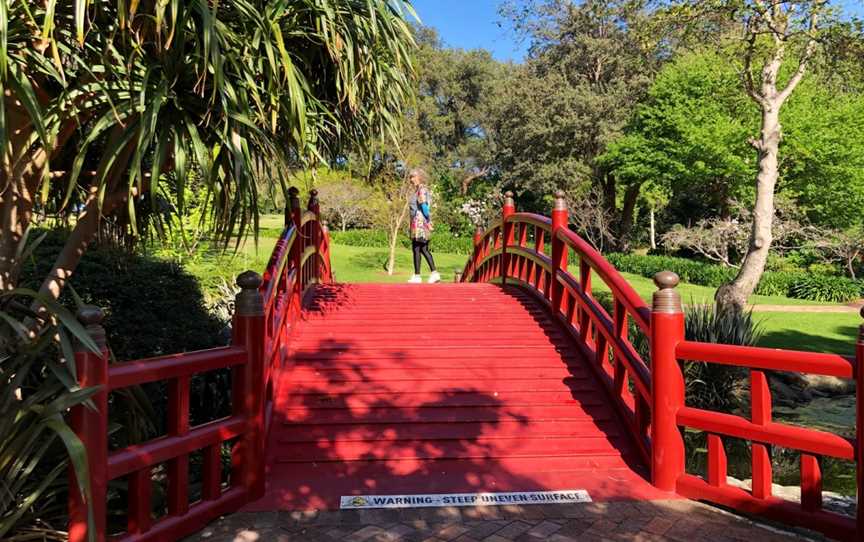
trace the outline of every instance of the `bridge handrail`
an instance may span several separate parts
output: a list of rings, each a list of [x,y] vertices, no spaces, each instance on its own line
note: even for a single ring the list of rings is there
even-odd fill
[[[195,532],[220,515],[235,511],[263,495],[265,476],[264,446],[271,417],[273,376],[285,364],[291,332],[299,316],[304,295],[311,285],[333,280],[329,258],[329,234],[321,221],[316,192],[312,190],[307,210],[301,213],[297,189],[291,189],[285,227],[275,246],[262,276],[248,271],[236,279],[241,289],[235,303],[231,346],[110,364],[100,308],[86,306],[78,315],[102,350],[98,355],[80,347],[75,360],[81,387],[101,386],[102,390],[92,398],[96,409],[83,406],[71,410],[71,425],[87,449],[95,533],[88,533],[88,511],[73,472],[70,476],[69,541],[106,540],[108,482],[125,477],[128,483],[128,508],[126,532],[111,539],[125,541],[174,540]],[[162,381],[168,384],[167,434],[113,451],[108,450],[108,394],[143,384]],[[195,426],[190,425],[190,387],[193,375],[229,368],[232,382],[232,413],[226,417]],[[163,463],[167,466],[168,515],[154,520],[151,516],[152,468]],[[200,451],[204,460],[201,501],[189,503],[189,455]],[[222,487],[223,445],[237,439],[231,448],[232,470],[229,487]]]
[[[566,326],[606,386],[651,469],[652,482],[657,488],[808,528],[845,540],[860,540],[864,532],[864,324],[860,329],[855,358],[832,354],[685,341],[684,316],[675,274],[667,272],[657,274],[653,306],[649,307],[623,277],[596,249],[568,228],[567,206],[559,193],[551,218],[529,213],[516,213],[512,193],[507,194],[500,219],[495,220],[485,232],[479,227],[474,237],[475,248],[460,279],[466,282],[516,283],[535,293]],[[854,436],[850,438],[820,430],[797,427],[772,421],[772,405],[766,370],[829,376],[856,380],[857,422]],[[751,418],[687,406],[681,361],[731,365],[751,370]],[[858,507],[855,519],[822,509],[822,478],[818,455],[857,462]],[[770,445],[801,452],[801,503],[789,501],[772,496]],[[751,441],[753,481],[749,492],[728,484],[724,437]],[[708,445],[708,463],[706,476],[689,475],[685,469],[685,451],[682,430],[686,428],[706,434]],[[650,365],[643,360],[627,336],[629,318],[648,339]],[[612,292],[612,316],[592,294],[591,275],[597,275]],[[578,261],[578,276],[568,270],[571,251]],[[528,244],[533,230],[534,247]],[[551,256],[545,241],[551,240]]]
[[[615,398],[619,410],[636,437],[637,447],[645,461],[649,460],[648,417],[650,398],[650,370],[628,339],[627,321],[631,317],[643,333],[648,331],[648,308],[632,288],[600,254],[567,228],[566,211],[561,197],[551,218],[537,214],[516,212],[512,194],[507,193],[501,218],[493,222],[487,232],[479,230],[475,235],[475,251],[467,263],[462,276],[462,281],[486,281],[517,282],[527,286],[545,300],[586,348],[586,353],[595,360],[594,366],[610,394]],[[606,284],[612,294],[614,315],[610,315],[592,294],[591,280],[593,272]],[[570,252],[579,260],[579,277],[567,271]],[[551,256],[547,255],[547,239],[551,247]],[[528,247],[531,236],[535,242]]]

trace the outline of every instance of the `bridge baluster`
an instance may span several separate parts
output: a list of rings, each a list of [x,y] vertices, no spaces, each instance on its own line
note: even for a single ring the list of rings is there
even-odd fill
[[[719,435],[711,434],[707,434],[708,455],[707,482],[714,487],[721,487],[726,485],[727,477],[727,457],[722,439]]]
[[[507,190],[502,210],[502,238],[500,270],[502,284],[506,283],[507,276],[512,273],[510,266],[510,256],[508,253],[508,247],[513,247],[515,238],[514,233],[514,223],[508,220],[511,215],[515,214],[515,203],[513,197],[513,192]]]
[[[320,276],[320,261],[318,253],[320,249],[320,233],[316,225],[310,222],[309,225],[309,242],[315,249],[316,256],[312,258],[311,276],[309,278],[309,282],[316,282]],[[307,206],[307,210],[313,212],[316,216],[316,222],[320,222],[320,207],[318,197],[318,191],[314,189],[310,191],[310,198]]]
[[[90,398],[96,409],[90,409],[80,404],[71,410],[71,426],[84,445],[88,461],[90,493],[94,516],[95,538],[97,542],[105,542],[108,475],[107,444],[108,426],[108,352],[105,329],[101,326],[104,314],[101,308],[93,306],[84,306],[78,312],[77,317],[100,350],[97,354],[81,344],[76,346],[75,359],[78,379],[82,388],[102,386],[102,390]],[[69,542],[82,542],[89,540],[87,531],[88,519],[87,504],[78,485],[74,471],[70,466],[69,517]]]
[[[679,277],[674,273],[666,271],[655,274],[654,281],[659,289],[653,295],[650,330],[651,334],[652,419],[652,483],[663,491],[675,491],[678,479],[684,473],[685,461],[684,445],[677,423],[678,412],[684,405],[684,380],[676,355],[677,344],[684,340],[684,317],[680,295],[675,289],[679,282]]]
[[[757,498],[762,499],[770,497],[772,493],[772,470],[770,454],[767,445],[753,442],[752,447],[752,495]],[[751,373],[751,419],[754,424],[763,425],[769,424],[772,418],[771,407],[771,394],[765,372],[754,370]]]
[[[563,286],[558,280],[558,270],[566,271],[568,267],[568,251],[567,246],[557,233],[561,229],[567,229],[569,220],[568,210],[563,191],[558,191],[556,195],[554,207],[552,213],[552,230],[551,234],[552,246],[552,267],[547,288],[550,293],[550,298],[554,313],[557,314],[561,311],[562,304]]]
[[[299,190],[294,186],[289,189],[289,204],[290,212],[296,231],[296,235],[292,247],[291,259],[295,271],[294,286],[292,294],[294,306],[299,307],[303,286],[301,263],[302,254],[304,249],[304,239],[301,226],[302,218],[302,214],[301,205],[299,197]]]

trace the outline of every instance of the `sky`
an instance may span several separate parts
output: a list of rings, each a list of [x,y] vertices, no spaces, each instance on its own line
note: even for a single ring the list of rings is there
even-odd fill
[[[520,42],[498,14],[499,0],[413,0],[413,4],[423,24],[436,28],[445,45],[465,49],[483,48],[491,51],[494,57],[501,61],[520,61],[524,59],[528,46],[527,42]],[[843,6],[846,12],[864,16],[864,0],[836,0]]]

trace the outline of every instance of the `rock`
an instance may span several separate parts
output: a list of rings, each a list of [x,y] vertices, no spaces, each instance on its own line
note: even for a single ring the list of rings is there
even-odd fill
[[[855,517],[857,506],[857,499],[854,497],[847,496],[827,491],[823,491],[823,509],[852,517]],[[800,487],[794,486],[783,486],[776,484],[772,484],[772,494],[777,497],[788,501],[800,503]],[[731,486],[738,487],[750,491],[752,482],[750,479],[741,480],[731,477],[727,477],[727,483]]]
[[[806,384],[807,389],[821,392],[830,396],[847,395],[855,392],[855,385],[853,379],[844,379],[830,376],[814,375],[804,375],[803,379]]]

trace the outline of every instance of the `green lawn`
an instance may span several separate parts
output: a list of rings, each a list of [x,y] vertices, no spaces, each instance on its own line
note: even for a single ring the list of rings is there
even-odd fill
[[[853,356],[858,327],[863,322],[856,312],[840,313],[795,313],[767,312],[755,314],[755,318],[762,330],[763,336],[760,342],[760,346],[798,350],[829,352]]]
[[[852,354],[860,318],[856,313],[802,313],[766,312],[755,315],[763,332],[762,346]],[[331,261],[335,277],[339,282],[405,282],[413,272],[411,251],[400,247],[397,250],[395,275],[387,276],[385,269],[387,249],[333,245]],[[213,296],[222,282],[232,283],[237,274],[248,269],[263,271],[275,243],[273,237],[262,237],[257,246],[251,241],[236,253],[221,254],[215,250],[196,261],[186,263],[187,269],[199,278],[206,293]],[[444,281],[453,281],[454,271],[461,271],[467,259],[465,255],[432,252]],[[681,284],[678,288],[685,303],[710,303],[715,289],[691,284]],[[650,303],[651,296],[656,288],[651,280],[640,276],[624,273],[625,277],[643,299]],[[820,305],[820,303],[782,297],[752,296],[750,301],[755,304],[784,305]],[[283,218],[272,215],[262,219],[268,230],[278,230]],[[596,281],[594,287],[598,292],[606,289],[602,282]],[[428,276],[428,269],[424,261],[423,266],[424,277]]]

